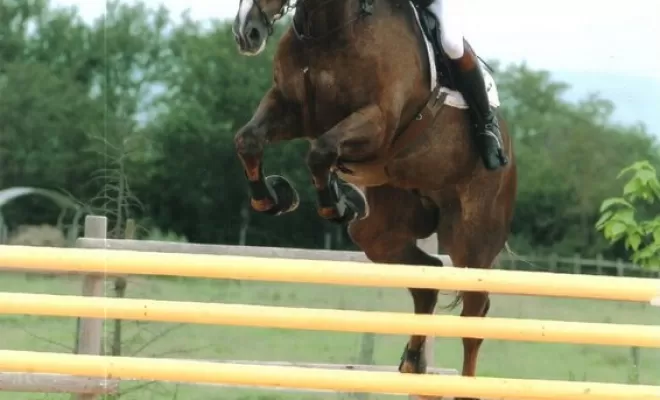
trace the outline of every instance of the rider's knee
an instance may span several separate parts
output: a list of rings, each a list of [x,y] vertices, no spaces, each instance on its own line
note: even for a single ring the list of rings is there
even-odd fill
[[[457,59],[462,57],[464,53],[464,44],[462,35],[456,35],[456,38],[449,35],[444,35],[441,40],[443,49],[448,56],[453,59]]]
[[[441,28],[441,44],[445,53],[452,59],[457,59],[462,57],[464,53],[464,38],[462,20],[462,0],[434,0],[429,6],[429,10],[437,16]]]

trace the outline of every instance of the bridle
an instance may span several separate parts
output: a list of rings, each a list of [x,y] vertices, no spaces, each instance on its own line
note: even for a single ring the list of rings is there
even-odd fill
[[[254,0],[254,5],[257,9],[262,20],[268,31],[268,36],[272,35],[274,31],[274,24],[283,17],[289,12],[297,7],[298,2],[291,4],[291,0],[283,0],[282,4],[278,12],[270,20],[259,3],[259,0]],[[303,1],[305,0],[298,0]]]
[[[327,32],[322,37],[315,37],[305,32],[294,22],[292,25],[294,33],[298,39],[304,42],[317,41],[338,31],[350,24],[367,15],[371,15],[373,11],[373,0],[359,0],[360,9],[356,17],[338,26]],[[259,0],[254,0],[254,5],[257,9],[262,20],[268,31],[268,36],[272,36],[274,29],[274,24],[292,10],[297,10],[304,7],[305,0],[298,0],[293,3],[289,0],[283,0],[279,12],[274,15],[270,20],[259,3]],[[340,0],[325,0],[310,10],[305,10],[305,13],[312,13],[317,10],[334,1]]]

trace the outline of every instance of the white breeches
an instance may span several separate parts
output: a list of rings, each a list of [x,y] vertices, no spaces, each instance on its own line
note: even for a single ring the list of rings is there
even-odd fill
[[[429,10],[438,18],[440,24],[441,34],[441,45],[448,56],[453,59],[458,59],[462,57],[464,53],[463,32],[462,14],[463,12],[462,8],[465,0],[433,0],[433,3],[429,6]]]

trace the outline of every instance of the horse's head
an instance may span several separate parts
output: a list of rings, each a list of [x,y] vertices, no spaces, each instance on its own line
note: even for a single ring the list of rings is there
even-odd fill
[[[273,24],[286,13],[289,6],[289,0],[240,0],[239,4],[239,8],[232,27],[232,30],[240,52],[245,55],[256,55],[262,52],[265,47],[268,38],[273,32]]]

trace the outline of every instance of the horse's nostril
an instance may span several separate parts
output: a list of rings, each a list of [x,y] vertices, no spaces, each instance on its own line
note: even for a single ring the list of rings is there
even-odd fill
[[[260,38],[260,34],[258,30],[259,29],[253,28],[249,30],[248,36],[251,41],[258,41]]]

